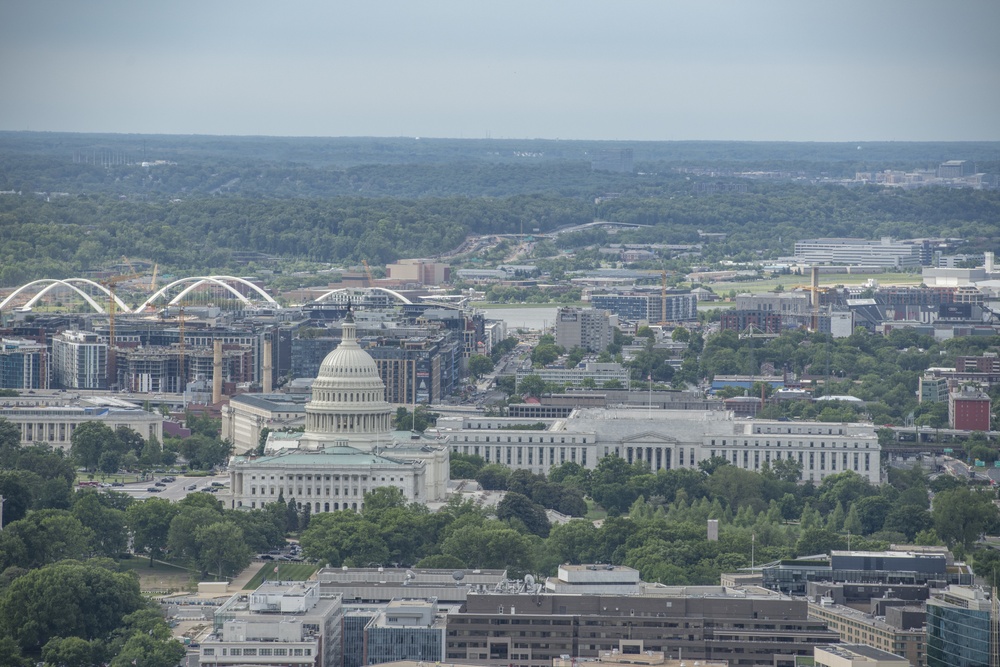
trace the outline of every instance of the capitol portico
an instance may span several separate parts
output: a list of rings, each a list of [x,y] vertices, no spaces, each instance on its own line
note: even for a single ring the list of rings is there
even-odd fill
[[[350,310],[343,326],[343,342],[324,359],[312,388],[312,398],[305,406],[305,432],[292,438],[297,446],[274,456],[236,459],[231,468],[232,507],[260,508],[281,498],[302,505],[308,504],[313,513],[342,510],[362,510],[365,493],[386,485],[399,488],[407,502],[432,502],[445,500],[449,475],[448,450],[421,442],[417,445],[391,431],[392,406],[385,400],[385,387],[374,361],[358,344],[353,316]]]

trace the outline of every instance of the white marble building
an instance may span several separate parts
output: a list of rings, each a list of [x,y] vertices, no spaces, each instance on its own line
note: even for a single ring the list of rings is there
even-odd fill
[[[343,341],[324,360],[313,386],[312,399],[305,405],[305,432],[298,436],[298,445],[273,456],[235,459],[231,467],[232,507],[258,508],[282,498],[303,505],[308,503],[313,513],[342,510],[362,510],[365,493],[381,486],[394,486],[400,489],[408,502],[435,502],[445,500],[449,475],[449,454],[447,448],[403,440],[391,431],[392,406],[385,400],[385,388],[374,360],[358,345],[353,317],[350,313],[343,327]]]

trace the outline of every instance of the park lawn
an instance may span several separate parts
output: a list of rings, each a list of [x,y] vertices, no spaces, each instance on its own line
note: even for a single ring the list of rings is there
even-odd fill
[[[585,501],[588,507],[588,511],[584,518],[591,521],[607,519],[607,511],[602,507],[591,499],[586,497]]]
[[[745,281],[725,281],[705,283],[718,295],[727,295],[731,289],[739,293],[761,293],[773,291],[779,284],[788,292],[798,286],[808,287],[810,282],[810,275],[783,275],[778,277],[763,280]],[[868,279],[874,279],[881,285],[907,285],[916,286],[922,283],[922,277],[920,273],[842,274],[824,274],[820,273],[819,282],[820,287],[833,287],[838,285],[851,286],[863,285]]]
[[[162,561],[154,560],[151,568],[149,557],[138,556],[133,558],[123,560],[118,563],[120,571],[134,571],[139,579],[141,592],[149,592],[194,591],[196,586],[196,573],[186,568],[170,564]]]
[[[265,577],[272,580],[291,581],[306,581],[317,571],[318,565],[306,563],[292,562],[271,562],[266,562],[259,572],[244,585],[243,590],[252,590],[257,588],[263,581]],[[274,572],[274,567],[279,567],[279,573]]]

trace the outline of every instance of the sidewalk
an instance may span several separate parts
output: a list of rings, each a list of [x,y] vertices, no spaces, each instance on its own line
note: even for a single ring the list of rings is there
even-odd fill
[[[273,563],[263,562],[253,562],[238,575],[229,583],[229,590],[233,592],[242,590],[247,583],[265,566],[274,564]]]

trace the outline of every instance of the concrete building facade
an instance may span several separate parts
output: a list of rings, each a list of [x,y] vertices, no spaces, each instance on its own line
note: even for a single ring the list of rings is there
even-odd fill
[[[342,667],[341,602],[339,598],[321,596],[318,582],[265,582],[250,594],[238,593],[216,610],[212,634],[199,647],[199,664],[203,667],[253,666],[316,667]]]
[[[586,408],[576,410],[565,419],[541,420],[546,426],[545,430],[509,428],[527,420],[492,417],[440,417],[436,429],[452,452],[482,456],[486,461],[543,474],[567,460],[592,469],[603,456],[619,456],[630,463],[644,462],[654,471],[679,467],[697,469],[698,462],[719,455],[742,469],[759,470],[768,461],[795,460],[802,465],[802,480],[820,481],[827,476],[851,469],[875,484],[881,483],[880,448],[873,424],[739,420],[727,411],[696,411],[629,408]]]
[[[591,352],[602,352],[612,341],[612,328],[617,322],[617,317],[612,318],[608,312],[591,308],[589,309],[570,307],[558,309],[556,316],[555,331],[555,340],[556,344],[568,350],[579,347]]]
[[[68,330],[54,336],[52,340],[52,361],[53,381],[55,386],[68,389],[104,389],[108,388],[107,377],[108,347],[106,342],[100,340],[97,334],[91,332]]]
[[[344,323],[342,341],[324,360],[312,387],[312,395],[305,407],[304,433],[291,435],[298,445],[274,456],[240,458],[231,465],[231,507],[259,508],[283,498],[309,507],[313,513],[363,509],[365,493],[387,485],[398,488],[408,502],[424,502],[444,500],[447,493],[449,463],[447,450],[425,442],[413,447],[408,440],[400,441],[391,431],[392,406],[385,400],[385,388],[374,360],[358,343],[353,318],[350,313]]]
[[[516,667],[547,667],[563,655],[581,659],[594,658],[605,652],[616,652],[623,657],[661,652],[671,659],[698,660],[728,660],[731,665],[766,665],[770,667],[793,667],[796,656],[811,655],[814,645],[836,641],[836,635],[821,622],[808,619],[806,602],[754,588],[734,590],[718,586],[669,587],[641,583],[633,594],[589,594],[540,592],[541,584],[530,583],[523,591],[471,595],[459,613],[448,616],[446,660],[481,665],[507,664]],[[609,572],[606,565],[593,571],[603,575]]]

